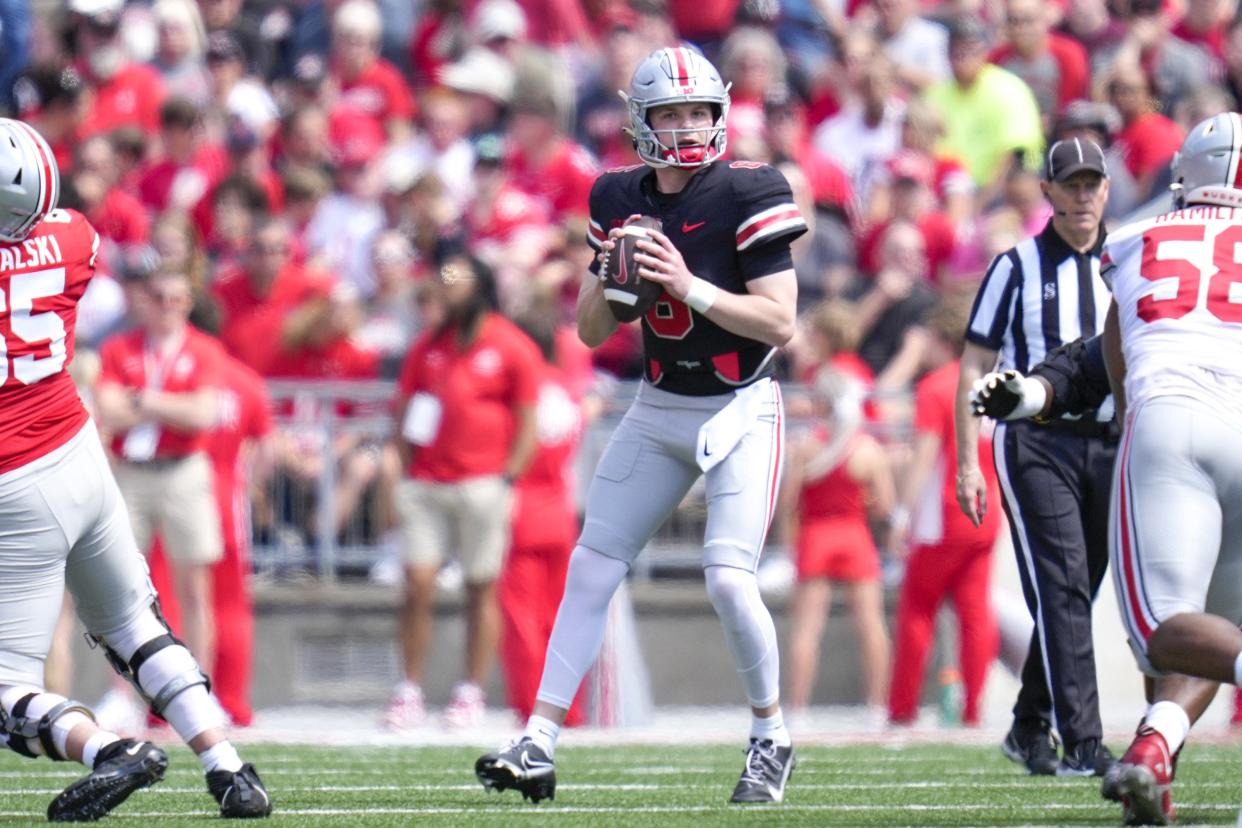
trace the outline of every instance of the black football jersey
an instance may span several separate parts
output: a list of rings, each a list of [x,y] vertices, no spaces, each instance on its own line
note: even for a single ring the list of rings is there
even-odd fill
[[[720,161],[695,174],[680,193],[668,194],[657,192],[655,170],[643,165],[604,172],[596,181],[590,195],[589,243],[598,252],[610,229],[621,226],[630,215],[639,214],[661,218],[664,232],[682,255],[691,273],[732,293],[745,293],[747,281],[772,274],[773,245],[787,251],[789,243],[808,229],[795,203],[787,180],[777,169],[762,163]],[[643,317],[644,371],[647,381],[671,392],[697,396],[726,393],[771,374],[774,347],[728,331],[665,293]],[[591,271],[598,275],[599,262],[592,262]]]

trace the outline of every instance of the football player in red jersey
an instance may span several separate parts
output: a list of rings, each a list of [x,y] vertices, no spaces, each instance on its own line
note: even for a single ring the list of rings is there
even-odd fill
[[[76,392],[66,367],[72,359],[77,306],[94,272],[99,236],[80,213],[56,209],[60,174],[46,141],[24,122],[0,119],[0,364],[0,524],[7,528],[0,542],[0,589],[7,598],[0,606],[0,741],[24,756],[80,761],[92,771],[52,800],[47,815],[53,821],[94,820],[112,810],[136,790],[161,780],[169,759],[159,747],[100,730],[86,706],[43,689],[43,669],[66,584],[92,640],[102,646],[109,661],[194,750],[207,773],[207,784],[225,817],[267,816],[271,802],[252,764],[243,764],[224,734],[225,716],[208,693],[208,680],[184,645],[172,636],[163,619],[95,427]]]
[[[699,477],[705,475],[708,510],[702,562],[708,594],[719,616],[753,714],[745,767],[731,799],[735,802],[780,802],[795,757],[779,703],[779,664],[775,627],[759,593],[755,575],[775,503],[782,457],[783,411],[779,388],[772,378],[772,356],[793,335],[797,288],[789,242],[807,230],[784,177],[770,165],[724,161],[729,92],[713,65],[689,48],[665,48],[652,53],[635,69],[628,96],[631,136],[644,165],[604,173],[591,189],[589,243],[600,253],[579,293],[577,313],[579,337],[592,348],[601,344],[619,327],[602,294],[600,260],[611,252],[624,224],[643,214],[661,219],[664,230],[639,243],[639,274],[664,285],[665,293],[642,318],[645,381],[603,454],[591,486],[582,533],[572,555],[564,594],[552,633],[535,708],[524,734],[511,744],[476,761],[476,774],[486,788],[514,788],[536,801],[555,795],[554,741],[583,676],[599,651],[608,603],[638,554]]]

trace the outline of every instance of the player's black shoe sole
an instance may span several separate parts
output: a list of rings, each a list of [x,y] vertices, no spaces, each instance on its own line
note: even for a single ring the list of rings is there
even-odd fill
[[[207,774],[208,789],[219,804],[221,816],[225,818],[263,818],[269,816],[272,811],[271,799],[256,770],[252,764],[246,762],[238,772],[220,770],[212,771]]]
[[[544,799],[553,800],[555,796],[556,782],[554,764],[551,758],[528,738],[524,737],[500,751],[483,755],[475,763],[475,775],[486,790],[518,790],[527,799],[536,804]]]
[[[72,783],[50,803],[47,813],[50,822],[75,822],[96,821],[124,802],[133,792],[161,781],[170,762],[164,751],[149,742],[122,739],[102,749],[97,756],[94,769],[86,776]]]

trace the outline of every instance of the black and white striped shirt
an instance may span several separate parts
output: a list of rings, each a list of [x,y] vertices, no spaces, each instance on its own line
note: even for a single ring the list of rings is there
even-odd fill
[[[1107,286],[1100,277],[1100,255],[1104,237],[1102,230],[1095,246],[1085,253],[1078,253],[1065,243],[1050,223],[1039,235],[1024,241],[995,259],[985,277],[972,308],[966,339],[982,347],[1000,352],[999,370],[1013,368],[1025,374],[1054,348],[1083,336],[1092,336],[1101,332],[1111,297]]]
[[[1025,374],[1056,347],[1084,336],[1093,336],[1102,331],[1111,296],[1107,286],[1100,276],[1100,258],[1104,237],[1103,227],[1093,248],[1083,253],[1076,252],[1057,233],[1050,221],[1040,234],[1022,242],[993,261],[976,296],[966,334],[966,340],[999,353],[998,371],[1013,368]],[[1100,420],[1110,417],[1113,409],[1111,398],[1098,412]]]

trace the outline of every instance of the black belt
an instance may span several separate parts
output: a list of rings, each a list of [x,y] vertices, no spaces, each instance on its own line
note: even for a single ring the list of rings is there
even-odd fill
[[[1040,428],[1086,438],[1110,439],[1115,440],[1120,437],[1120,429],[1115,419],[1103,422],[1092,419],[1081,419],[1075,420],[1058,418],[1044,421],[1031,420],[1032,424]]]

